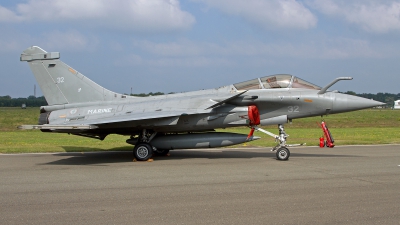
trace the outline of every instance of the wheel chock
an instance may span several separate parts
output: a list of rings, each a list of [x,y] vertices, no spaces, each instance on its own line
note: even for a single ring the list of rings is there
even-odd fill
[[[133,162],[153,162],[154,160],[155,159],[151,158],[146,161],[139,161],[135,158],[133,158]]]

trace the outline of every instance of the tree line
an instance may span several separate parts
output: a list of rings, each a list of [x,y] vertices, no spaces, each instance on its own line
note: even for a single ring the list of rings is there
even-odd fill
[[[37,97],[33,96],[30,96],[26,98],[12,98],[8,95],[6,96],[0,96],[0,107],[21,107],[24,103],[26,106],[27,107],[37,107],[44,106],[48,105],[44,97],[44,96]]]
[[[0,96],[0,107],[21,107],[24,103],[28,107],[37,107],[44,106],[48,105],[44,97],[44,96],[37,97],[33,96],[30,96],[26,98],[13,98],[8,95],[6,96]],[[380,93],[374,94],[368,93],[358,94],[352,91],[348,91],[343,93],[346,94],[353,95],[382,102],[386,103],[388,108],[393,107],[394,101],[400,99],[400,93],[396,94],[386,93]],[[164,93],[160,92],[151,92],[147,94],[143,93],[137,94],[130,94],[131,96],[142,97],[164,95]],[[172,92],[167,94],[173,94]]]

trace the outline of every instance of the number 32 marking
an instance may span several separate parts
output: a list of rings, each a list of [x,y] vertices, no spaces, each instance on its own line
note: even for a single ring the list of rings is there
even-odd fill
[[[288,106],[288,112],[290,113],[295,112],[299,112],[299,106]]]
[[[57,83],[64,83],[64,77],[57,77]]]

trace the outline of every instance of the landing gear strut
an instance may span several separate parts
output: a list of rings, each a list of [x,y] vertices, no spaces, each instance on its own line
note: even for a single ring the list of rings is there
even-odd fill
[[[138,138],[138,142],[136,143],[134,148],[133,151],[133,155],[136,160],[141,161],[146,161],[150,159],[152,157],[153,153],[153,146],[152,146],[149,144],[152,139],[156,136],[157,132],[154,132],[152,133],[144,129]]]
[[[291,147],[304,145],[306,143],[300,144],[294,144],[290,145],[286,144],[286,140],[289,135],[285,132],[283,124],[279,124],[278,127],[279,131],[279,135],[276,135],[270,132],[256,126],[251,126],[251,130],[249,136],[252,136],[254,130],[263,132],[264,133],[270,136],[274,137],[277,144],[275,147],[273,147],[271,151],[276,151],[276,156],[278,160],[282,160],[283,161],[288,160],[290,156],[290,152],[288,148],[286,147]]]

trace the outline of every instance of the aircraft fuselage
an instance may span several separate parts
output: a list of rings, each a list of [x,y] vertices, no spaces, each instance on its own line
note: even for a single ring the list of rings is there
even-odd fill
[[[339,105],[347,106],[367,99],[359,98],[339,93],[330,92],[319,94],[313,90],[284,88],[286,89],[266,90],[251,90],[221,106],[213,109],[204,109],[215,97],[215,89],[161,96],[146,97],[127,99],[116,104],[112,102],[100,102],[86,103],[90,106],[74,107],[77,105],[69,104],[62,106],[67,108],[48,112],[48,124],[70,125],[79,124],[91,124],[91,121],[99,126],[98,133],[106,130],[111,133],[128,134],[139,132],[143,129],[153,129],[158,132],[183,132],[208,130],[248,125],[248,106],[253,105],[258,107],[261,121],[261,125],[282,124],[289,120],[306,117],[325,115],[344,111],[341,109],[337,110],[332,106]],[[136,120],[121,122],[112,121],[114,117],[129,117],[130,114],[143,114],[144,120]],[[183,112],[178,116],[168,116],[161,118],[147,118],[149,114],[160,112],[166,113],[179,110]],[[364,108],[370,107],[368,99]],[[102,124],[98,124],[100,120]],[[68,130],[64,132],[72,132]]]

